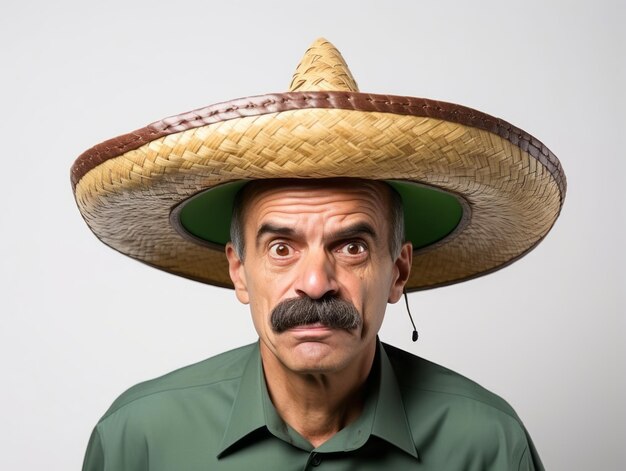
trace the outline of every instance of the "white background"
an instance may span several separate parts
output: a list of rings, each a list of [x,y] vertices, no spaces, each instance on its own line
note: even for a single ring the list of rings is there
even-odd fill
[[[251,1],[93,2],[61,0],[53,2],[16,2],[3,6],[0,18],[1,194],[0,401],[0,470],[79,470],[90,430],[115,397],[130,385],[256,339],[246,308],[237,304],[232,292],[181,279],[133,261],[104,246],[88,230],[74,204],[68,173],[73,160],[88,147],[166,116],[237,97],[286,90],[299,59],[315,37],[324,36],[341,50],[363,92],[420,96],[463,104],[505,119],[539,138],[561,159],[570,185],[562,215],[545,241],[525,258],[500,272],[458,285],[409,296],[421,337],[417,344],[410,343],[410,325],[402,303],[389,308],[381,339],[464,373],[509,400],[524,420],[549,470],[626,470],[626,398],[624,199],[625,67],[624,2],[612,1],[339,2]]]

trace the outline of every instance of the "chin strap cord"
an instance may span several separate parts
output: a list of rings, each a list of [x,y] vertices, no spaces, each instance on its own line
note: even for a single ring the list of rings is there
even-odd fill
[[[415,342],[418,340],[419,335],[414,322],[410,311],[406,289],[403,289],[403,293],[407,310],[409,317],[413,327],[412,337],[412,341]]]

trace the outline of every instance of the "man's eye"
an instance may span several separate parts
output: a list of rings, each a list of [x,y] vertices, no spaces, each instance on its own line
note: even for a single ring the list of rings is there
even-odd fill
[[[346,255],[354,256],[359,255],[367,251],[367,247],[364,243],[360,242],[350,242],[341,247],[340,252]]]
[[[277,243],[272,245],[271,245],[269,250],[271,255],[277,258],[282,258],[290,256],[292,253],[292,248],[288,245],[284,243]]]

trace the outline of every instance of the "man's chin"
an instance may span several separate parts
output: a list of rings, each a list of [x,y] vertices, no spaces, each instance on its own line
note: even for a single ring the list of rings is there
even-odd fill
[[[335,346],[320,340],[305,340],[300,342],[289,352],[288,357],[284,363],[288,365],[291,370],[297,372],[304,374],[323,373],[328,373],[336,371],[343,366],[342,358],[345,353]]]

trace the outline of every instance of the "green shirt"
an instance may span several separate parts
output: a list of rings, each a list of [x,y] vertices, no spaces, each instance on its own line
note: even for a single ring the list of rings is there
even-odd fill
[[[364,409],[360,417],[316,449],[279,417],[268,395],[258,347],[256,343],[220,355],[133,387],[118,398],[93,430],[82,471],[185,471],[228,470],[236,471],[347,470],[434,470],[438,471],[539,470],[543,468],[531,440],[513,409],[503,400],[475,383],[449,370],[391,346],[380,343],[367,387]]]

